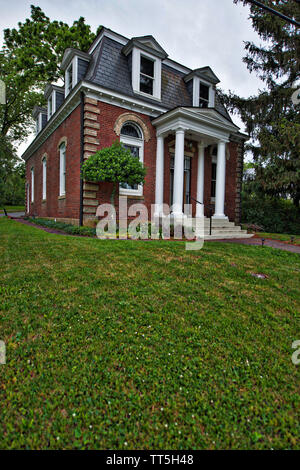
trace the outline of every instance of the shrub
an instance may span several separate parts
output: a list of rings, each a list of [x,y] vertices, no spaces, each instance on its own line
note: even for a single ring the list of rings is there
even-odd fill
[[[254,224],[263,228],[265,232],[278,233],[285,233],[300,234],[300,211],[290,200],[275,199],[265,196],[254,194],[243,193],[242,200],[242,223],[249,224]]]
[[[70,224],[67,224],[62,222],[58,222],[54,220],[51,220],[39,218],[28,218],[26,219],[37,225],[57,230],[60,230],[66,233],[74,235],[78,235],[94,237],[96,234],[96,230],[95,228],[85,227],[81,227]]]

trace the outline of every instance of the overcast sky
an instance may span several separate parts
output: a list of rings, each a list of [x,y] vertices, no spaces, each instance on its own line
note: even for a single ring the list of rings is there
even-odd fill
[[[152,34],[170,56],[168,57],[193,69],[204,66],[209,65],[222,82],[218,85],[226,91],[230,89],[242,96],[246,97],[256,93],[259,88],[263,88],[262,83],[253,75],[249,73],[242,59],[245,54],[243,41],[252,41],[259,43],[259,38],[253,30],[249,18],[249,9],[240,5],[235,5],[232,0],[75,0],[69,1],[57,0],[0,0],[1,15],[0,19],[1,43],[3,38],[3,29],[17,26],[18,21],[23,22],[30,14],[30,4],[39,5],[48,17],[54,19],[61,20],[70,24],[81,16],[85,17],[87,23],[91,25],[93,32],[101,24],[127,37],[138,36]],[[28,144],[20,146],[20,155]],[[234,121],[241,126],[241,122],[234,116]]]

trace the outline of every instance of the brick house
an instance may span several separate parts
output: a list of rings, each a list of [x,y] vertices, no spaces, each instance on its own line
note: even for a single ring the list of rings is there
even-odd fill
[[[82,181],[80,175],[82,162],[98,149],[109,146],[118,138],[148,168],[144,186],[131,187],[125,183],[120,185],[116,199],[127,195],[128,205],[142,201],[150,211],[153,203],[157,214],[164,212],[163,204],[171,205],[174,217],[182,214],[184,204],[190,204],[192,217],[213,214],[213,220],[224,225],[231,221],[231,227],[240,223],[241,187],[244,142],[247,138],[232,121],[228,113],[220,101],[215,87],[219,80],[209,66],[192,70],[168,58],[167,54],[151,35],[128,39],[104,27],[87,52],[71,49],[65,51],[61,67],[65,74],[65,86],[47,85],[45,92],[47,108],[35,108],[33,114],[36,121],[36,137],[22,156],[26,162],[26,214],[90,225],[95,222],[96,209],[99,204],[110,201],[112,184],[100,182],[96,184]]]

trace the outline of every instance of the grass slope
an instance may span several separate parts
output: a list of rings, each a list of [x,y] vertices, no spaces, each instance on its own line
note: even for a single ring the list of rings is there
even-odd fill
[[[299,448],[300,423],[299,367],[292,364],[292,342],[299,338],[300,264],[298,255],[269,248],[215,243],[206,243],[202,251],[186,252],[182,242],[156,242],[104,241],[55,235],[2,218],[0,222],[0,336],[7,344],[7,364],[0,366],[1,448],[54,449],[69,448],[114,449],[234,449]],[[269,276],[265,281],[252,277],[249,272],[263,273]]]
[[[19,212],[23,212],[25,211],[25,207],[23,206],[8,206],[4,205],[5,209],[6,209],[7,213]],[[0,208],[0,213],[3,214],[4,212],[3,208]]]

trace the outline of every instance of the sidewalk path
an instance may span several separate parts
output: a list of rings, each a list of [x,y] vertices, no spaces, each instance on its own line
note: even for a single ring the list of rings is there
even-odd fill
[[[23,212],[8,212],[8,216],[15,218],[15,217],[17,218],[22,217],[26,214]],[[5,215],[4,213],[0,213],[0,217],[4,217]]]

